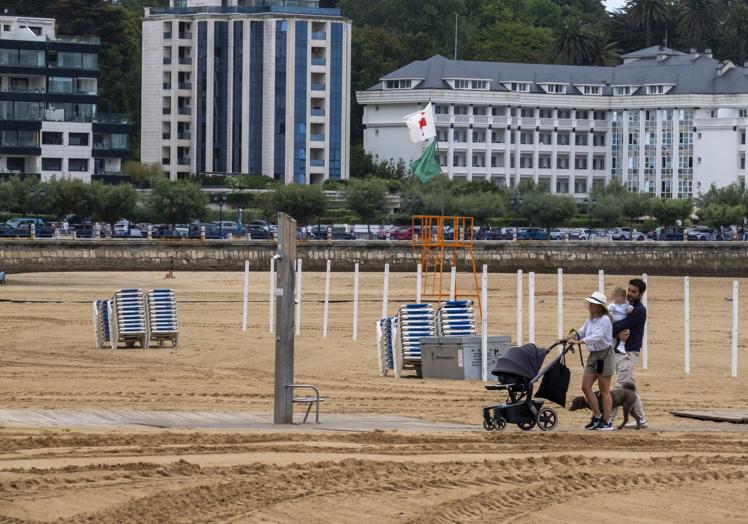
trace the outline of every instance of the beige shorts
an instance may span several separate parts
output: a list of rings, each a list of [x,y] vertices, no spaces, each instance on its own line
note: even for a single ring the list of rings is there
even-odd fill
[[[589,373],[604,376],[613,376],[615,369],[615,355],[611,347],[605,350],[595,351],[590,352],[588,356],[585,368],[585,373]]]

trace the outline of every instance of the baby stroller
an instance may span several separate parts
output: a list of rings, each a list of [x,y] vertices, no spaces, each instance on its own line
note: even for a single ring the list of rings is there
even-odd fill
[[[546,349],[538,348],[534,344],[512,347],[497,360],[492,374],[497,377],[499,383],[484,386],[488,390],[507,390],[508,398],[504,403],[483,408],[483,427],[488,431],[503,431],[508,423],[513,423],[523,430],[528,431],[537,425],[542,431],[550,431],[556,428],[559,420],[556,411],[549,407],[543,407],[544,401],[532,398],[535,383],[542,378],[541,390],[538,394],[563,406],[569,383],[569,372],[563,363],[566,353],[574,351],[573,345],[560,341]],[[563,345],[562,352],[542,369],[542,365],[546,356],[551,350],[559,345]]]

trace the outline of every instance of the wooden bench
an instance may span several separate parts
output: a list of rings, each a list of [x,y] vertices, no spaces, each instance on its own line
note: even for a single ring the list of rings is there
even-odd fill
[[[292,392],[296,389],[309,389],[314,391],[314,396],[293,396],[292,403],[307,404],[307,409],[302,423],[306,423],[312,407],[314,405],[316,406],[315,421],[319,424],[319,419],[320,403],[326,399],[320,396],[318,388],[310,384],[293,384],[287,387],[291,388]]]

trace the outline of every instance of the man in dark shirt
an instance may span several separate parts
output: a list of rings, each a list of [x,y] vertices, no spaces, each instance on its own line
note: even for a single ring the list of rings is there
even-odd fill
[[[647,315],[646,309],[640,301],[646,290],[646,285],[643,280],[636,278],[629,281],[627,293],[627,299],[633,309],[626,317],[613,323],[613,336],[625,342],[626,353],[616,353],[616,388],[620,388],[625,383],[636,383],[633,374],[642,345]],[[637,388],[634,410],[640,420],[639,428],[646,428],[647,424],[641,400]],[[615,418],[617,409],[611,413],[611,419]],[[637,427],[636,421],[626,427]]]

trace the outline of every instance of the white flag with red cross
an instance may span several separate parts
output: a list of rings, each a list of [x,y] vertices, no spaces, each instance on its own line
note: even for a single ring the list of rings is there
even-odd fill
[[[405,122],[409,130],[410,139],[412,143],[418,143],[436,137],[436,132],[434,116],[432,104],[428,102],[428,105],[423,109],[404,117]]]

